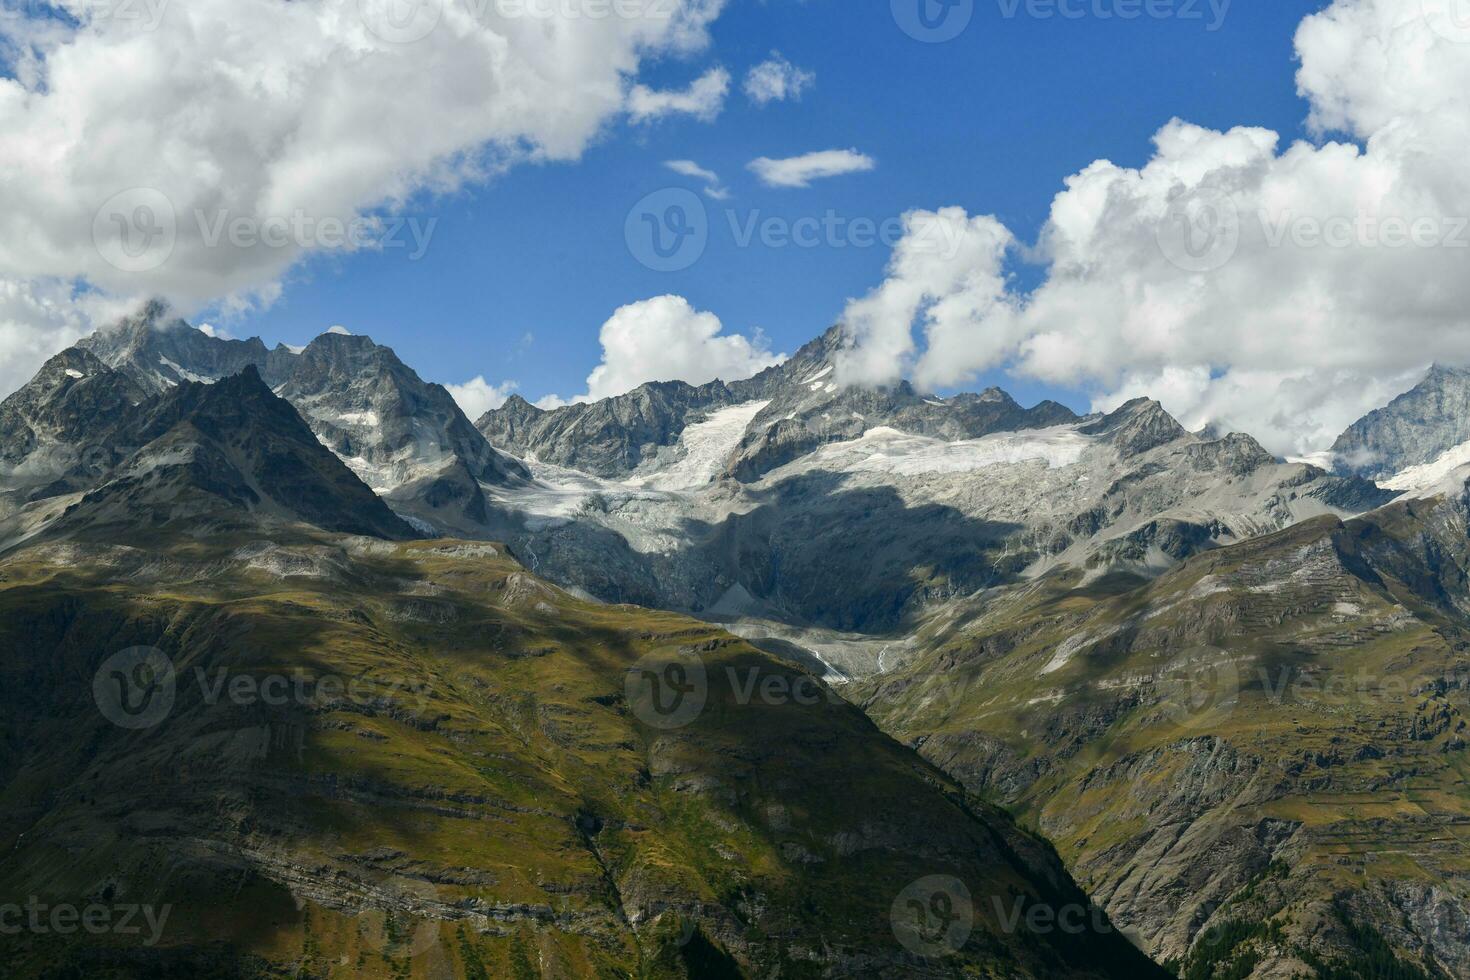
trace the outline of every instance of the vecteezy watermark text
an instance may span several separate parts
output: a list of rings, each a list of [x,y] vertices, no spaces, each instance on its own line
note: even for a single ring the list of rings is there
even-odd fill
[[[80,932],[95,936],[109,934],[124,936],[142,936],[142,945],[150,947],[156,945],[161,939],[173,905],[125,904],[112,905],[93,903],[82,906],[67,903],[49,904],[41,902],[37,896],[30,896],[25,903],[0,903],[0,935],[12,936],[27,933],[37,935],[74,935]]]
[[[1243,246],[1271,249],[1403,250],[1408,249],[1470,249],[1470,216],[1393,214],[1364,210],[1341,214],[1306,214],[1287,210],[1245,209],[1228,193],[1201,187],[1178,196],[1171,203],[1155,228],[1159,249],[1168,261],[1184,271],[1197,273],[1212,272],[1229,264]]]
[[[1004,19],[1013,20],[1022,17],[1037,20],[1081,20],[1085,19],[1131,21],[1145,19],[1157,20],[1198,21],[1210,32],[1221,30],[1228,16],[1233,0],[995,0]]]
[[[345,676],[329,673],[242,673],[223,667],[211,669],[195,666],[181,676],[194,681],[200,701],[209,707],[224,703],[240,706],[282,707],[287,706],[316,707],[342,702],[365,706],[379,705],[398,700],[413,700],[422,711],[427,708],[431,685],[421,680],[389,676]],[[181,675],[168,655],[153,647],[133,647],[116,653],[102,662],[93,678],[93,697],[102,715],[120,728],[139,730],[153,728],[168,718],[177,701]]]
[[[962,245],[965,229],[952,222],[937,220],[912,226],[900,215],[882,218],[844,214],[830,207],[819,214],[791,216],[771,214],[758,210],[727,209],[714,221],[702,198],[686,188],[665,188],[643,197],[629,212],[625,221],[625,240],[632,257],[652,271],[673,272],[688,269],[701,259],[717,232],[725,232],[734,248],[801,249],[861,249],[881,247],[891,250],[904,240],[914,251],[927,251],[946,259],[953,257]]]
[[[438,217],[397,216],[385,218],[358,216],[346,219],[334,216],[315,217],[298,208],[289,215],[261,217],[250,215],[234,215],[228,211],[210,212],[195,209],[194,216],[201,240],[206,247],[218,247],[222,241],[233,247],[243,249],[261,246],[278,249],[287,247],[338,249],[409,249],[408,259],[415,262],[425,254],[438,222]]]
[[[141,31],[153,31],[159,27],[171,0],[79,0],[66,6],[67,13],[79,21],[96,25],[105,22],[110,22]],[[38,19],[55,17],[58,4],[45,0],[0,0],[0,21],[8,19]]]
[[[94,213],[93,242],[102,259],[123,272],[138,273],[162,268],[182,241],[205,248],[321,250],[402,250],[410,262],[419,260],[428,252],[439,218],[404,215],[317,215],[300,208],[284,214],[262,216],[225,209],[193,209],[188,219],[181,218],[171,199],[156,188],[134,187],[113,195]]]
[[[680,12],[680,0],[356,0],[360,16],[370,33],[391,44],[408,44],[422,40],[434,32],[449,10],[454,12],[453,19],[462,23],[466,18],[481,26],[491,26],[504,21],[525,20],[573,22],[618,19],[632,21],[668,21]]]
[[[1022,18],[1040,21],[1060,20],[1073,21],[1088,19],[1103,21],[1170,20],[1201,23],[1208,32],[1220,31],[1227,19],[1233,0],[993,0],[1001,18],[1009,22]],[[895,22],[904,33],[921,42],[942,43],[955,40],[969,28],[975,16],[977,0],[890,0],[891,13]]]
[[[1261,210],[1259,217],[1267,245],[1274,248],[1290,245],[1300,248],[1376,248],[1393,249],[1416,248],[1470,248],[1470,218],[1429,216],[1411,217],[1394,215],[1382,216],[1365,211],[1349,215],[1320,216],[1296,214],[1288,211],[1276,214]]]

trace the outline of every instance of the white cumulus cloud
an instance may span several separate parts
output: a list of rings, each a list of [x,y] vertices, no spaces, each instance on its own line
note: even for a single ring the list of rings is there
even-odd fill
[[[748,166],[764,184],[771,187],[788,188],[806,188],[812,180],[874,170],[877,164],[874,159],[853,149],[814,152],[796,157],[780,159],[761,157],[752,161]]]
[[[519,385],[513,381],[507,381],[497,385],[491,384],[481,375],[461,384],[448,384],[444,386],[448,391],[468,418],[473,422],[486,412],[501,407]]]
[[[899,245],[886,283],[847,310],[858,326],[859,350],[847,353],[849,378],[878,384],[908,369],[919,384],[943,387],[992,368],[1092,392],[1098,409],[1144,393],[1157,397],[1191,429],[1208,422],[1250,432],[1279,454],[1301,454],[1323,448],[1352,420],[1407,387],[1432,360],[1470,364],[1470,276],[1470,99],[1470,36],[1456,39],[1453,22],[1439,24],[1420,0],[1338,0],[1304,21],[1297,34],[1298,83],[1321,141],[1284,144],[1278,134],[1258,127],[1215,131],[1174,119],[1157,133],[1153,158],[1136,170],[1101,160],[1066,179],[1035,250],[1049,267],[1044,283],[1024,295],[1007,286],[1002,272],[1010,238],[993,218],[968,218],[957,208],[939,212],[949,224],[968,220],[979,241],[965,273],[929,258],[910,258],[910,241]]]
[[[211,303],[236,311],[273,300],[285,273],[307,254],[391,247],[376,219],[411,213],[431,194],[484,178],[522,160],[573,161],[617,117],[646,110],[650,94],[634,82],[644,58],[697,53],[708,44],[707,29],[724,0],[678,0],[646,7],[638,17],[524,16],[494,4],[430,3],[418,8],[438,18],[408,24],[412,37],[375,15],[387,0],[207,0],[136,4],[147,24],[86,0],[61,0],[62,19],[44,5],[22,6],[0,20],[0,47],[8,52],[9,76],[0,79],[0,278],[12,284],[55,279],[120,297],[165,296],[186,311]],[[40,313],[31,328],[52,333],[37,349],[57,348],[67,335]]]
[[[843,316],[852,346],[835,357],[838,380],[846,384],[881,385],[911,374],[924,387],[939,387],[963,380],[965,366],[978,360],[985,362],[1004,350],[993,349],[1004,332],[1002,323],[1014,314],[1013,301],[1007,294],[1002,265],[1014,238],[994,217],[969,217],[961,208],[948,208],[938,212],[915,211],[904,215],[904,236],[896,246],[883,283],[864,298],[850,302]],[[928,344],[923,358],[915,362],[916,345],[912,328],[917,318],[922,320]]]
[[[758,330],[753,337],[723,333],[723,324],[714,313],[697,311],[684,297],[666,295],[626,305],[615,312],[601,327],[602,362],[587,377],[588,392],[571,401],[592,401],[619,395],[649,382],[681,380],[696,386],[718,379],[729,381],[743,379],[784,361],[785,355],[772,354]],[[568,403],[554,394],[537,401],[538,406],[551,409]]]

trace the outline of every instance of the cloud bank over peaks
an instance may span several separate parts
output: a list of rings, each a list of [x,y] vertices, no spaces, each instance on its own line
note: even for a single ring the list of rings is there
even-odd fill
[[[1316,128],[1352,137],[1283,146],[1277,133],[1247,126],[1220,133],[1174,119],[1157,132],[1153,159],[1137,170],[1101,160],[1065,180],[1034,253],[1049,267],[1046,280],[1027,295],[1006,282],[1005,265],[1019,250],[999,221],[953,209],[913,213],[882,284],[845,312],[857,348],[844,354],[843,376],[852,383],[885,383],[907,373],[925,388],[955,385],[994,369],[1093,392],[1096,408],[1110,408],[1140,393],[1157,397],[1191,429],[1207,421],[1250,432],[1279,454],[1300,454],[1324,448],[1349,422],[1406,388],[1431,361],[1470,362],[1470,169],[1470,42],[1455,38],[1416,0],[1340,0],[1305,21],[1297,34],[1298,82]],[[921,247],[937,222],[967,230],[960,254],[951,262]]]
[[[514,4],[426,3],[408,24],[380,16],[385,0],[191,0],[163,5],[145,25],[84,0],[62,0],[69,22],[41,5],[18,7],[0,19],[0,42],[10,53],[11,75],[0,80],[0,279],[10,284],[57,281],[129,298],[164,295],[186,310],[210,303],[241,310],[273,301],[284,274],[307,255],[395,247],[387,235],[393,221],[432,196],[487,177],[523,160],[572,161],[617,118],[652,111],[660,99],[635,83],[641,62],[666,55],[689,56],[708,47],[708,29],[725,0],[680,0],[621,7],[618,17],[531,16]],[[41,313],[29,329],[53,331],[43,350],[64,344],[65,332]]]

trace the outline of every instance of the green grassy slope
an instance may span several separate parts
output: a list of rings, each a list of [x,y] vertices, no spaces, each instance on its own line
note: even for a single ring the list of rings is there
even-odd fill
[[[977,598],[930,621],[918,638],[919,657],[855,692],[883,728],[1053,840],[1076,877],[1154,953],[1191,978],[1457,976],[1470,973],[1470,757],[1466,754],[1470,636],[1466,629],[1464,505],[1443,499],[1433,504],[1399,505],[1345,525],[1329,517],[1195,558],[1156,581],[1087,577],[1075,571]]]
[[[266,542],[246,536],[122,535],[105,544],[52,541],[0,560],[0,927],[7,904],[167,910],[157,935],[28,926],[1,936],[9,976],[610,977],[1148,977],[1152,966],[1101,920],[1078,930],[1015,924],[1011,911],[1086,905],[1052,851],[800,672],[709,626],[669,614],[583,602],[534,578],[496,547],[448,542],[397,544],[299,531]],[[156,648],[175,674],[147,676],[108,658],[132,647]],[[702,711],[660,716],[648,699],[682,691]]]

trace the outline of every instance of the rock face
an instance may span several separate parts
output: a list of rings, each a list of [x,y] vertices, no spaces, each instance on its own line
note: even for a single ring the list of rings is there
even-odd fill
[[[1460,826],[1464,801],[1457,774],[1470,748],[1467,718],[1470,488],[1458,494],[1394,504],[1345,523],[1327,516],[1191,558],[1157,579],[1092,579],[1061,568],[1037,581],[958,601],[932,613],[906,644],[910,660],[849,690],[884,728],[979,793],[994,795],[1054,840],[1076,876],[1161,961],[1173,960],[1190,976],[1276,977],[1342,971],[1332,975],[1460,976],[1470,974],[1470,939],[1442,896],[1470,885]]]
[[[722,617],[745,616],[861,633],[892,632],[925,607],[1062,565],[1155,574],[1197,552],[1264,533],[1319,514],[1354,515],[1393,497],[1356,478],[1335,477],[1305,464],[1281,464],[1249,437],[1237,434],[1209,441],[1185,432],[1157,403],[1139,401],[1110,414],[1038,429],[1050,409],[1025,410],[999,391],[925,405],[922,412],[903,406],[903,391],[827,392],[820,378],[804,386],[814,405],[767,388],[773,399],[710,412],[661,453],[673,461],[618,482],[533,463],[534,486],[495,495],[493,536],[508,541],[542,573],[612,601],[630,601]],[[762,429],[776,403],[798,418],[837,418],[832,399],[847,405],[882,406],[899,428],[850,418],[826,433],[794,425],[802,442],[782,442],[782,418]],[[705,482],[666,479],[691,458],[706,460]],[[748,483],[730,477],[745,464],[765,472]],[[773,465],[787,451],[806,450],[789,462]]]
[[[195,329],[173,315],[167,305],[155,300],[148,303],[137,313],[82,339],[77,346],[93,354],[105,363],[124,372],[149,394],[159,394],[185,381],[210,382],[238,374],[247,366],[253,366],[274,385],[293,355],[282,346],[271,352],[257,337],[244,341],[218,339]]]
[[[441,385],[426,384],[390,350],[366,338],[328,333],[317,338],[289,363],[289,372],[276,386],[278,393],[298,409],[321,441],[397,510],[442,529],[483,524],[488,514],[480,483],[504,485],[524,478],[527,474],[518,464],[492,449]]]
[[[147,908],[158,929],[99,937],[84,931],[6,935],[5,976],[248,977],[647,977],[665,980],[787,976],[1163,980],[1164,975],[1091,910],[1048,846],[890,739],[818,681],[710,626],[668,614],[585,603],[533,577],[494,546],[460,541],[392,545],[289,528],[225,538],[179,521],[135,546],[94,525],[63,543],[42,543],[0,559],[0,785],[0,892],[50,907]],[[179,386],[172,415],[202,431],[227,420],[222,406],[205,406],[225,383]],[[1018,927],[1030,909],[1070,911],[1078,929]],[[765,691],[799,691],[803,700],[741,694],[751,679]]]
[[[588,404],[575,404],[552,411],[540,410],[514,395],[500,408],[484,414],[476,423],[477,429],[497,448],[542,462],[580,470],[600,477],[615,478],[630,474],[664,447],[674,445],[693,414],[734,403],[729,389],[720,381],[696,388],[682,382],[648,383],[625,395]]]
[[[704,385],[650,384],[617,398],[544,412],[516,398],[476,422],[492,443],[527,460],[536,480],[524,488],[492,493],[490,536],[508,541],[540,572],[611,601],[631,601],[722,618],[751,616],[804,626],[866,633],[891,631],[928,604],[1005,583],[1057,563],[1156,573],[1192,554],[1324,513],[1356,514],[1392,498],[1363,480],[1331,476],[1312,466],[1279,463],[1248,435],[1201,437],[1186,432],[1158,403],[1142,399],[1085,420],[1055,402],[1024,408],[999,389],[945,399],[921,396],[905,383],[883,389],[841,387],[833,378],[845,335],[837,326],[801,349],[793,358],[748,380]]]
[[[1429,463],[1449,451],[1470,441],[1470,369],[1434,365],[1418,385],[1383,408],[1373,411],[1349,427],[1335,442],[1332,448],[1337,469],[1371,478],[1387,478],[1410,467]]]
[[[183,521],[195,526],[254,526],[262,520],[303,522],[330,531],[402,539],[415,533],[334,456],[323,447],[293,408],[267,388],[253,367],[247,366],[239,375],[211,384],[184,382],[123,412],[100,436],[112,461],[97,488],[86,493],[46,534],[47,539],[75,534],[81,528],[115,528],[125,534],[156,530]]]
[[[74,492],[91,486],[112,454],[102,434],[148,394],[126,374],[114,371],[85,349],[71,348],[50,359],[32,380],[0,404],[0,499],[8,498],[9,506],[0,505],[0,514],[32,500]]]
[[[149,393],[160,393],[184,381],[213,382],[252,366],[271,387],[294,404],[318,437],[395,509],[429,533],[473,529],[486,523],[486,503],[480,484],[509,484],[526,478],[523,467],[492,449],[441,385],[425,383],[390,350],[364,337],[327,333],[299,352],[283,346],[268,351],[260,340],[236,341],[211,337],[172,316],[166,306],[151,302],[138,314],[86,338],[78,345]]]
[[[1026,410],[997,388],[978,395],[962,394],[948,401],[920,397],[906,382],[890,389],[843,388],[835,384],[833,357],[845,341],[839,325],[803,347],[792,358],[749,379],[732,382],[715,381],[697,388],[680,382],[650,383],[624,395],[588,404],[576,404],[544,412],[517,397],[481,417],[475,425],[497,447],[520,456],[608,479],[622,478],[658,460],[660,452],[675,446],[689,422],[721,408],[765,402],[724,464],[724,473],[746,483],[825,444],[856,438],[872,427],[890,426],[916,434],[948,439],[976,438],[995,432],[1047,427],[1077,420],[1073,412],[1051,401]]]

